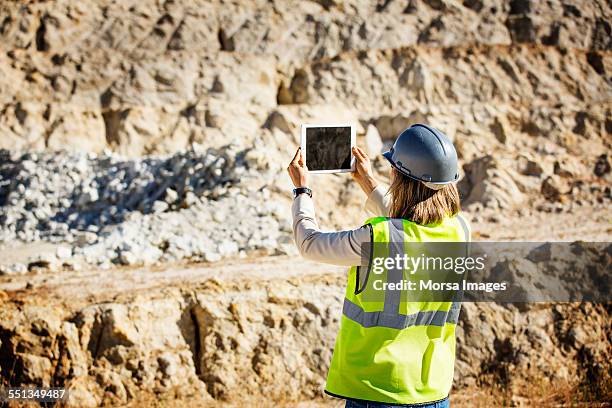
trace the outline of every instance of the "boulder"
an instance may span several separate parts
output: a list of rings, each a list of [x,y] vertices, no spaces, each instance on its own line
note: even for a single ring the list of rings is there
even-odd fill
[[[546,177],[542,182],[541,187],[541,193],[543,197],[549,201],[561,201],[565,195],[571,192],[571,188],[567,180],[561,177],[556,175]]]
[[[505,209],[514,208],[524,202],[525,197],[518,187],[514,180],[516,176],[509,167],[502,165],[500,161],[489,155],[490,156],[484,156],[464,165],[465,178],[459,183],[459,188],[465,198],[464,202],[467,207],[473,203],[481,203],[486,207],[494,209]]]

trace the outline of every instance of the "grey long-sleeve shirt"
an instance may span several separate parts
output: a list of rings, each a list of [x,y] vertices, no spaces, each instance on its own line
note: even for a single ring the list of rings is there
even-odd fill
[[[366,225],[356,229],[332,232],[324,232],[320,230],[315,215],[314,203],[307,194],[300,194],[294,201],[292,206],[294,239],[301,255],[308,259],[324,263],[345,266],[359,265],[361,261],[361,244],[370,242],[370,230]],[[370,194],[367,199],[365,208],[367,212],[374,216],[388,216],[390,199],[387,193],[388,188],[379,184]]]

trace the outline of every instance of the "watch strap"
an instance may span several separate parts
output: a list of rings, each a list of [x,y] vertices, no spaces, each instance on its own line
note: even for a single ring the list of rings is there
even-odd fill
[[[312,196],[312,191],[310,188],[304,187],[298,187],[293,190],[294,196],[295,197],[296,197],[301,194],[304,193],[308,194],[311,198]]]

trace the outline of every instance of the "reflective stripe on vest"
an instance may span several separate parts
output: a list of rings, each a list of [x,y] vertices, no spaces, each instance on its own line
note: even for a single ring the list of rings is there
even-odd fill
[[[424,325],[443,326],[447,323],[451,323],[456,324],[458,320],[461,304],[460,302],[454,302],[448,311],[420,311],[414,314],[406,315],[399,313],[388,313],[383,311],[375,312],[369,312],[365,311],[359,306],[350,301],[348,298],[344,298],[343,312],[344,316],[364,327],[386,327],[396,329],[404,329],[411,326],[420,326]]]

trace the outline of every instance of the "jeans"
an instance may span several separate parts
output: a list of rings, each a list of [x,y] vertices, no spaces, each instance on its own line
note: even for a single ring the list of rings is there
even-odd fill
[[[450,404],[449,397],[445,399],[437,402],[430,403],[416,404],[412,404],[394,405],[378,402],[371,402],[359,401],[348,399],[347,398],[345,408],[411,408],[450,408]]]

